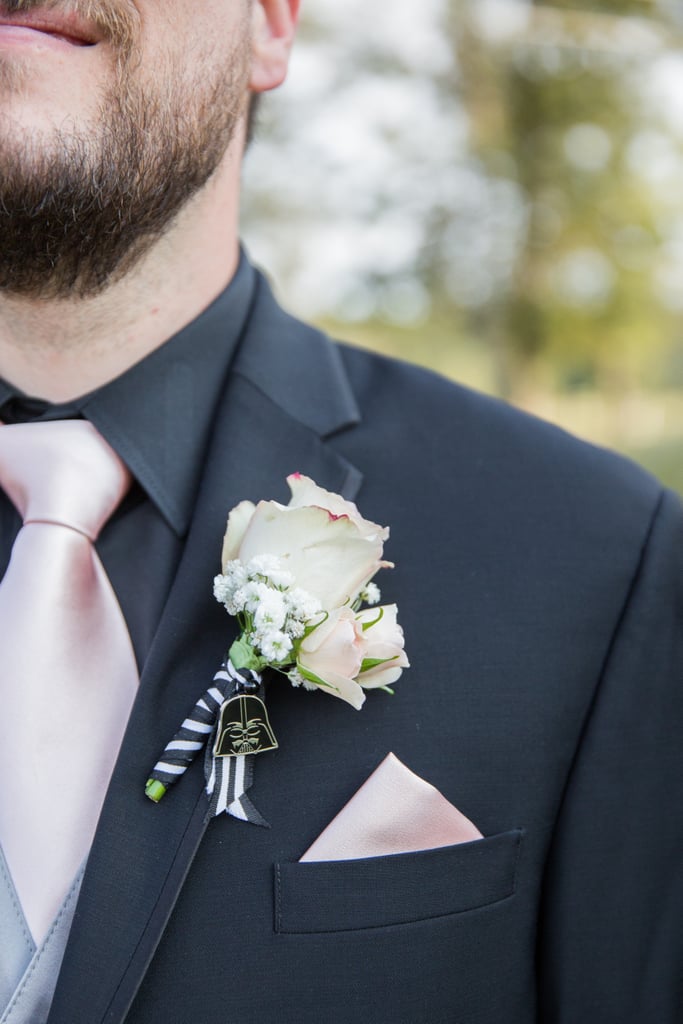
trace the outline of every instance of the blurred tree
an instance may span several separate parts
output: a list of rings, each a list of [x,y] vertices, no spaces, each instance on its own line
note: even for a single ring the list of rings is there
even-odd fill
[[[678,184],[683,173],[683,100],[675,124],[667,94],[683,96],[683,62],[671,52],[672,28],[663,28],[668,0],[594,0],[534,4],[529,0],[424,0],[419,6],[319,0],[309,8],[289,90],[265,106],[266,127],[246,166],[246,235],[254,254],[272,268],[295,308],[309,316],[364,322],[373,330],[403,324],[405,345],[421,336],[451,347],[466,335],[491,352],[498,392],[518,397],[531,386],[606,386],[619,391],[642,379],[657,354],[683,366],[677,325],[683,306],[683,202]]]
[[[523,192],[528,227],[517,253],[510,286],[479,310],[478,324],[495,353],[499,391],[516,396],[538,383],[570,387],[592,385],[621,392],[642,379],[647,365],[670,344],[678,318],[656,289],[657,255],[670,227],[671,204],[642,172],[649,155],[641,152],[644,126],[651,134],[658,115],[643,96],[643,83],[657,63],[662,41],[651,27],[604,14],[606,9],[642,13],[645,5],[637,0],[608,4],[571,4],[536,5],[522,32],[494,47],[482,27],[487,12],[471,3],[449,2],[449,34],[457,51],[464,100],[472,126],[472,151],[479,156],[485,174],[495,174],[503,151],[510,159],[510,174]],[[666,153],[683,170],[680,142]],[[488,4],[488,17],[493,17],[495,4]]]
[[[549,6],[571,11],[582,11],[620,16],[633,15],[649,17],[657,12],[652,0],[532,0],[536,6],[545,7]]]

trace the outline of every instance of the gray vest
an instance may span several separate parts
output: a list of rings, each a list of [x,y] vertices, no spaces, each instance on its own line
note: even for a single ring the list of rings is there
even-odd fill
[[[84,869],[80,869],[49,931],[40,946],[36,946],[28,927],[3,854],[0,848],[0,1013],[0,1024],[45,1024],[52,1000],[77,901]]]

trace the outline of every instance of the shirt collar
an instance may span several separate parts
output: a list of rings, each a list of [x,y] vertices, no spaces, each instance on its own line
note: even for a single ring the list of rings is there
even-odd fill
[[[68,404],[71,415],[81,415],[90,420],[126,463],[133,475],[177,534],[183,536],[189,525],[214,416],[231,362],[248,320],[256,285],[256,274],[243,252],[238,268],[228,287],[197,318],[153,352],[101,388]],[[0,405],[20,392],[0,379]]]

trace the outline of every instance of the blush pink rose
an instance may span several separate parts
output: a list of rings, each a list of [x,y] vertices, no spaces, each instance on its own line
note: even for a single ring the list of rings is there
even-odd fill
[[[409,662],[404,650],[404,638],[403,631],[397,620],[397,606],[393,604],[375,608],[368,608],[356,614],[357,621],[365,628],[363,634],[363,663],[375,663],[358,675],[358,683],[365,689],[387,686],[397,681],[405,667],[409,667]]]
[[[296,667],[306,679],[322,689],[348,702],[356,709],[360,709],[366,697],[355,678],[361,671],[365,647],[362,627],[349,607],[334,611],[300,643]]]

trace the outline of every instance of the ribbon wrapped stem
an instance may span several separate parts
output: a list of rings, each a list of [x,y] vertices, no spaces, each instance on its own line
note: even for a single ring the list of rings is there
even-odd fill
[[[262,687],[261,676],[254,671],[238,672],[228,657],[212,680],[212,684],[198,701],[173,738],[167,745],[147,780],[145,794],[157,804],[166,793],[185,773],[201,750],[207,745],[204,766],[211,817],[224,812],[241,819],[266,826],[266,822],[244,794],[253,781],[253,755],[246,754],[236,757],[214,757],[213,752],[213,739],[221,707],[228,698],[240,693],[253,693]]]

